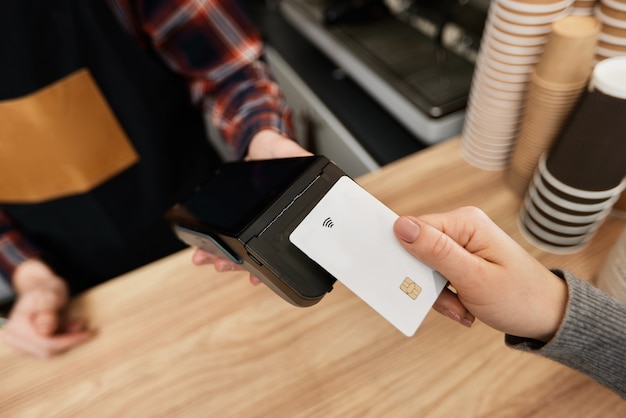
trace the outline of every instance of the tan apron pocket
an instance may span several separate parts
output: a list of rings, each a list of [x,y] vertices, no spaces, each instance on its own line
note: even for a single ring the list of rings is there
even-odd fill
[[[24,97],[0,102],[0,203],[34,203],[82,193],[90,190],[136,163],[140,159],[87,69],[81,69],[49,86]]]

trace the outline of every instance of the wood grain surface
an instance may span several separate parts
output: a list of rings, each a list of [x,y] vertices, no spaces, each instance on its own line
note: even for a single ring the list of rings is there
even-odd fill
[[[72,313],[86,317],[97,334],[93,341],[51,360],[36,360],[0,346],[0,417],[491,417],[626,417],[626,401],[579,373],[536,355],[517,352],[504,346],[503,335],[478,322],[469,330],[431,311],[414,338],[405,337],[340,284],[318,304],[310,308],[294,308],[263,286],[252,287],[243,272],[217,274],[211,266],[195,267],[190,262],[191,250],[186,250],[90,290],[73,301]],[[563,267],[592,280],[626,222],[616,217],[609,218],[588,247],[573,255],[552,255],[535,248],[522,237],[517,226],[519,199],[503,182],[504,173],[482,171],[466,164],[460,154],[458,139],[452,139],[358,179],[363,186],[401,215],[443,211],[464,205],[480,206],[503,228],[547,266]]]

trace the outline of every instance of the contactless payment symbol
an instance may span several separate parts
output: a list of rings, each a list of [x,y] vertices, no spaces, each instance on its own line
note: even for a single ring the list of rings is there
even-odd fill
[[[419,295],[421,292],[421,287],[408,277],[406,277],[400,286],[400,289],[410,297],[415,300]]]

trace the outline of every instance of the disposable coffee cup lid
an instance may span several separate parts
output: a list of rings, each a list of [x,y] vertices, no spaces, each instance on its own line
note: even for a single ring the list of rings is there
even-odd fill
[[[606,59],[596,64],[593,73],[591,87],[599,90],[607,95],[626,100],[626,56],[619,56]]]

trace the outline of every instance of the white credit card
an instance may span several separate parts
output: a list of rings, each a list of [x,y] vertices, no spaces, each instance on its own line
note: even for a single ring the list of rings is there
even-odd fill
[[[413,336],[446,284],[447,280],[431,268],[417,260],[402,247],[393,233],[393,225],[398,215],[345,175],[337,182],[290,235],[290,241],[297,247],[407,336]]]

